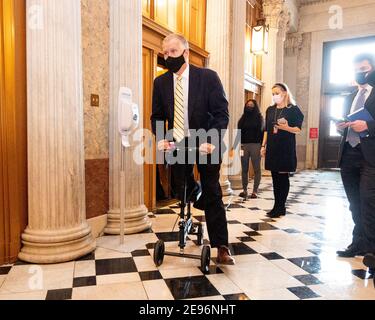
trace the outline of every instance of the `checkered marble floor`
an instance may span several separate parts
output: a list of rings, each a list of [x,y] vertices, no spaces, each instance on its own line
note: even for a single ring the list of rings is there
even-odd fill
[[[153,245],[159,239],[166,241],[166,250],[178,252],[178,233],[172,229],[176,221],[178,210],[177,206],[162,208],[149,216],[153,223],[153,229],[143,235],[138,248],[129,254],[110,248],[107,243],[113,242],[113,237],[104,237],[99,240],[100,244],[95,252],[77,261],[54,265],[37,266],[21,263],[0,267],[0,299],[94,300],[99,299],[142,300],[198,299],[209,300],[283,300],[316,299],[375,299],[373,277],[362,263],[362,258],[344,259],[336,257],[335,250],[347,247],[351,239],[352,224],[347,202],[338,172],[327,172],[307,171],[295,175],[291,180],[292,184],[287,216],[279,219],[269,219],[265,213],[273,207],[273,198],[271,178],[263,177],[259,199],[244,201],[236,196],[224,198],[228,208],[227,213],[231,250],[237,262],[235,266],[216,266],[216,250],[212,250],[210,273],[205,276],[199,268],[200,261],[166,256],[163,265],[158,268],[153,263]],[[195,237],[191,238],[185,252],[200,255],[202,249],[195,244]],[[194,220],[205,223],[204,213],[193,209]],[[140,234],[131,239],[140,239]]]

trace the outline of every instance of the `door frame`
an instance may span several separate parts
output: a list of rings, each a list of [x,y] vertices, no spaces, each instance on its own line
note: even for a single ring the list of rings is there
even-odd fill
[[[16,262],[21,246],[21,235],[27,224],[27,119],[26,68],[26,5],[25,0],[2,0],[0,7],[0,97],[1,106],[0,113],[0,195],[1,202],[0,209],[0,264]]]

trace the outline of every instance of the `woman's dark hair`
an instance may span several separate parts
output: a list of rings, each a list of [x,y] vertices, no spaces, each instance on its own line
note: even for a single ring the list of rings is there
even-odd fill
[[[244,109],[245,112],[247,108],[246,108],[250,101],[251,102],[252,102],[254,106],[254,109],[253,109],[256,114],[260,114],[261,113],[260,110],[259,106],[257,101],[253,99],[249,99],[246,103]]]
[[[252,99],[249,99],[246,103],[244,108],[244,112],[238,123],[238,127],[239,129],[243,129],[246,127],[251,126],[251,122],[255,121],[260,123],[261,125],[263,121],[263,118],[258,104],[256,100]],[[252,102],[254,106],[252,110],[252,111],[249,112],[247,106],[249,102]]]

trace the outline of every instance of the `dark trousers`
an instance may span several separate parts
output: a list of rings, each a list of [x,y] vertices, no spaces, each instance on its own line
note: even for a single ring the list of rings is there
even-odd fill
[[[341,175],[344,186],[350,205],[350,209],[355,226],[353,232],[353,245],[357,247],[360,251],[375,253],[375,167],[370,165],[364,158],[361,149],[360,145],[353,149],[349,144],[345,144],[341,165]]]
[[[225,208],[222,199],[222,191],[219,180],[221,164],[198,164],[198,170],[200,174],[202,191],[202,198],[204,202],[205,210],[206,224],[210,241],[211,247],[216,248],[223,246],[228,246],[228,232],[226,214]],[[183,199],[184,195],[183,191],[184,189],[185,176],[186,176],[187,188],[187,199],[196,186],[196,184],[193,171],[194,167],[192,164],[174,164],[172,167],[172,188],[180,201]]]
[[[250,159],[252,163],[254,170],[254,176],[255,174],[254,180],[253,193],[257,194],[260,185],[261,179],[261,144],[250,143],[248,144],[242,144],[243,156],[241,157],[242,173],[242,180],[243,190],[247,192],[249,180],[249,173]]]
[[[286,173],[272,172],[273,185],[275,202],[273,210],[278,211],[275,213],[285,213],[286,211],[286,202],[289,194],[290,188],[290,186],[289,173]]]

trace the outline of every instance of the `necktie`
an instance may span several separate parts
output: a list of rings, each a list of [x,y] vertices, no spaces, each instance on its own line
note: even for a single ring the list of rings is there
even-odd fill
[[[350,128],[348,129],[347,142],[354,148],[360,144],[360,138],[359,133],[356,132]],[[362,89],[360,92],[360,93],[353,111],[354,112],[364,107],[366,100],[366,95],[367,89]]]
[[[182,81],[182,77],[178,77],[177,80],[175,90],[175,95],[174,99],[175,103],[174,114],[174,119],[173,136],[177,143],[181,142],[184,139],[185,135],[185,131],[184,122],[185,124],[184,115],[184,99]]]

